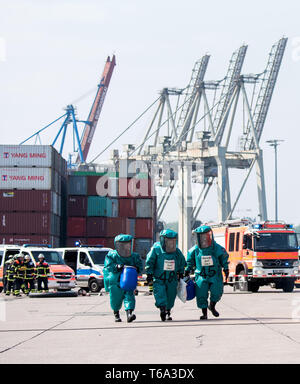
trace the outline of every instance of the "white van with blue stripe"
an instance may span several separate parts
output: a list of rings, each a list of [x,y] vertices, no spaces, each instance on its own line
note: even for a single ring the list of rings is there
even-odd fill
[[[76,285],[83,288],[87,291],[95,292],[99,292],[104,286],[103,277],[103,270],[105,258],[107,254],[111,249],[102,247],[92,246],[94,247],[84,246],[82,245],[78,247],[60,248],[59,251],[66,264],[74,270],[76,277]]]

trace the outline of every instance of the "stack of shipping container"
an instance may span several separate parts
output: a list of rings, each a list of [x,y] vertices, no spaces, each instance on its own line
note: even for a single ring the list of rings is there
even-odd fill
[[[64,245],[64,228],[63,201],[62,197],[66,186],[67,169],[66,162],[52,146],[34,145],[24,145],[20,146],[10,145],[0,145],[0,211],[1,215],[0,226],[0,238],[2,244],[48,244],[54,247]]]
[[[135,175],[130,175],[133,177],[120,177],[119,173],[111,173],[77,172],[79,171],[70,173],[68,180],[68,212],[67,235],[67,246],[74,246],[76,241],[80,240],[82,244],[93,245],[101,245],[112,248],[114,247],[114,237],[121,233],[131,234],[135,238],[134,245],[134,250],[140,254],[144,260],[147,253],[150,249],[153,242],[154,234],[154,227],[156,207],[156,198],[153,183],[147,173]]]

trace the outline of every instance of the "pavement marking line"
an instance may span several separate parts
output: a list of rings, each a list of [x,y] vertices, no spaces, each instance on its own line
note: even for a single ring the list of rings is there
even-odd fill
[[[264,326],[269,329],[273,332],[284,337],[297,344],[300,345],[300,341],[295,340],[295,339],[281,331],[273,329],[270,325],[274,324],[275,325],[287,325],[289,324],[292,325],[296,324],[292,322],[286,323],[275,323],[269,322],[271,323],[265,323],[263,322],[258,318],[253,317],[227,304],[223,303],[222,304],[235,311],[245,316],[247,316],[257,322],[257,324]]]
[[[22,341],[12,346],[0,351],[0,354],[2,354],[11,350],[19,346],[36,338],[47,332],[54,330],[55,330],[56,327],[61,325],[71,320],[77,316],[73,315],[71,317],[63,321],[62,321],[55,325],[49,328],[43,330],[36,335],[35,335],[28,339]],[[87,308],[87,312],[92,309],[97,305],[93,304],[88,310]],[[21,330],[20,331],[26,332],[28,331]],[[1,332],[3,332],[2,330]]]
[[[17,330],[0,330],[0,333],[19,332],[35,332],[44,331],[39,334],[41,334],[47,331],[55,332],[72,331],[84,331],[107,330],[113,330],[136,329],[161,328],[167,328],[190,327],[200,327],[205,326],[203,327],[224,326],[254,326],[263,325],[265,324],[258,321],[254,323],[253,322],[241,323],[218,323],[217,319],[216,321],[212,320],[208,320],[204,323],[199,321],[195,324],[181,324],[159,325],[137,326],[116,326],[106,327],[74,328],[68,328],[54,329],[58,326],[63,323],[58,324],[48,329],[44,330],[39,329]],[[274,322],[268,324],[279,325],[295,325],[291,322]],[[71,318],[64,321],[66,322],[72,319]]]

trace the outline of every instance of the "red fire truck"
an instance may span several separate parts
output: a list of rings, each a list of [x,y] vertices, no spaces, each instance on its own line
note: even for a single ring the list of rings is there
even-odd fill
[[[262,285],[270,285],[277,289],[281,289],[285,292],[292,292],[294,288],[295,282],[300,277],[299,272],[299,254],[297,236],[292,226],[281,221],[277,222],[266,221],[259,223],[254,223],[249,220],[233,220],[221,224],[211,225],[216,242],[223,246],[227,251],[229,255],[230,267],[230,271],[228,283],[235,289],[243,291],[248,291],[257,292]]]

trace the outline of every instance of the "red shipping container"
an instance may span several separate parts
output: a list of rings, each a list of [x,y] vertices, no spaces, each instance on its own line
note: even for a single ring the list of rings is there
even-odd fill
[[[131,218],[131,217],[134,218],[136,217],[136,200],[134,199],[119,199],[119,215],[120,217]]]
[[[107,218],[107,237],[109,237],[113,238],[119,234],[124,233],[125,235],[126,231],[126,219],[124,218]]]
[[[85,217],[87,214],[87,197],[85,196],[68,196],[68,216],[71,217]]]
[[[33,234],[45,235],[43,234],[60,236],[60,219],[59,217],[49,213],[38,212],[34,213],[30,212],[25,213],[23,212],[10,212],[6,213],[1,213],[0,218],[0,234]]]
[[[151,179],[146,179],[126,178],[120,178],[119,181],[119,197],[122,198],[150,198],[156,194],[155,190],[154,183]]]
[[[108,248],[115,249],[114,242],[114,238],[106,238],[106,247]]]
[[[0,195],[0,211],[8,211],[6,212],[15,211],[26,211],[53,212],[53,195],[51,191],[33,190],[1,190]]]
[[[153,219],[136,219],[135,226],[135,237],[138,238],[153,238],[154,225],[153,224]]]
[[[98,246],[102,245],[103,247],[107,247],[107,239],[105,238],[88,238],[87,240],[87,244],[90,246]]]
[[[105,217],[88,217],[87,219],[86,236],[89,237],[105,237],[107,232],[107,218]]]
[[[110,177],[107,175],[102,176],[98,175],[100,176],[87,176],[87,192],[88,196],[102,196],[117,197],[118,195],[118,178],[116,177]]]
[[[60,245],[60,240],[59,238],[54,236],[34,235],[2,235],[1,234],[0,239],[1,244],[13,244],[18,245],[31,244],[46,245],[50,245],[53,247],[59,247]]]
[[[73,237],[75,238],[70,237],[68,238],[67,238],[66,242],[66,246],[69,247],[73,247],[77,246],[74,244],[79,241],[82,243],[80,244],[86,245],[87,243],[87,239],[85,238]]]
[[[67,237],[86,237],[86,218],[70,217],[68,218],[67,227]]]
[[[87,192],[88,196],[98,196],[96,188],[98,180],[102,177],[100,176],[87,176]]]

